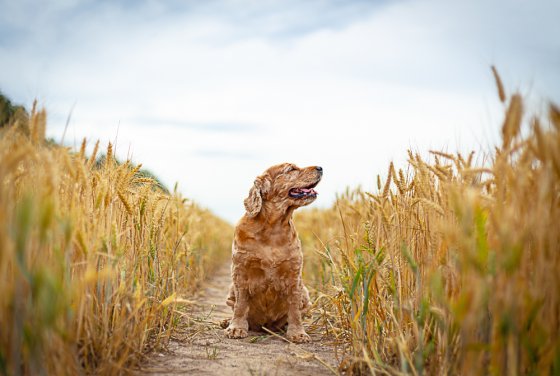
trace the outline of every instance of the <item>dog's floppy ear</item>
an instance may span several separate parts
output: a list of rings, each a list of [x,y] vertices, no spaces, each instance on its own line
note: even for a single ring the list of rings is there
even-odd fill
[[[252,218],[258,215],[261,210],[262,206],[263,195],[266,195],[270,187],[270,183],[268,179],[264,176],[260,176],[255,179],[253,186],[250,190],[248,197],[244,201],[244,205],[248,216]]]

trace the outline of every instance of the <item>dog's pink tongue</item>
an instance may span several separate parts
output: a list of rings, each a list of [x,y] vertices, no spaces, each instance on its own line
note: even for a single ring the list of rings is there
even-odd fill
[[[318,193],[313,189],[314,188],[308,189],[302,188],[301,190],[305,193],[316,194]]]

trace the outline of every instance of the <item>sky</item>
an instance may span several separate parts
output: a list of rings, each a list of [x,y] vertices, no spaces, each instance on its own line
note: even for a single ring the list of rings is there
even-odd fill
[[[497,66],[508,92],[518,90],[531,98],[531,107],[542,109],[548,99],[560,103],[560,0],[474,0],[266,1],[184,1],[0,0],[0,90],[16,103],[30,107],[34,99],[48,110],[47,136],[77,148],[86,137],[90,151],[97,140],[116,143],[116,155],[122,160],[131,159],[153,172],[171,189],[177,182],[179,191],[233,224],[244,213],[243,202],[255,177],[275,163],[292,162],[300,166],[321,165],[325,171],[315,206],[328,207],[347,186],[374,190],[377,174],[385,175],[390,160],[403,167],[409,147],[425,155],[429,149],[452,151],[489,150],[497,141],[504,107],[498,100],[490,65]],[[68,118],[68,130],[62,139]]]

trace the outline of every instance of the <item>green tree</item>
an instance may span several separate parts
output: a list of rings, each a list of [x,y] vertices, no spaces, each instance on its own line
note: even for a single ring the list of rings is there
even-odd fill
[[[9,98],[5,96],[1,91],[0,93],[0,127],[17,123],[21,126],[26,127],[29,119],[29,115],[23,106],[19,105],[15,105],[11,102]]]

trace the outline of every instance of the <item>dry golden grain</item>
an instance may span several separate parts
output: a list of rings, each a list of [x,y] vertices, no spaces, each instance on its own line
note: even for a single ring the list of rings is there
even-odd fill
[[[560,130],[560,110],[554,103],[550,103],[549,106],[549,116],[551,123],[555,126],[557,130]]]
[[[516,93],[510,97],[510,102],[502,128],[503,149],[504,148],[510,145],[512,140],[519,134],[523,112],[523,108],[522,99],[520,94]]]
[[[456,160],[456,157],[454,155],[440,151],[430,150],[429,152],[432,154],[448,159],[454,161]]]
[[[430,208],[438,213],[438,214],[443,215],[444,213],[444,211],[442,207],[436,203],[430,200],[423,198],[419,198],[418,201],[422,203],[429,208]]]
[[[438,171],[445,176],[444,177],[442,180],[446,181],[447,180],[451,180],[453,176],[453,170],[452,166],[448,165],[436,165],[435,167],[437,171]]]
[[[132,207],[127,200],[125,194],[120,190],[116,190],[117,194],[120,200],[123,204],[128,214],[131,215],[133,214]]]
[[[144,177],[142,178],[136,178],[134,181],[138,183],[144,183],[150,185],[157,185],[157,183],[154,179],[150,178],[146,178]]]
[[[388,171],[388,175],[385,183],[384,186],[382,194],[383,197],[387,197],[389,193],[391,180],[392,178],[392,172],[394,169],[393,164],[391,161]]]
[[[130,176],[135,176],[140,170],[142,168],[142,164],[138,164],[137,166],[132,169],[130,174],[132,175]]]
[[[440,166],[436,165],[434,166],[428,165],[427,168],[435,174],[441,181],[445,181],[448,180],[448,176],[447,171]]]
[[[401,191],[401,193],[403,193],[407,191],[407,188],[406,179],[402,170],[403,169],[399,169],[399,181],[400,185],[399,188]]]
[[[105,166],[106,166],[112,163],[113,155],[113,147],[111,142],[109,142],[108,145],[106,154],[105,159]]]
[[[87,169],[90,170],[91,170],[93,165],[94,165],[99,147],[99,141],[97,141],[95,145],[91,155],[87,163]]]
[[[471,167],[475,153],[475,151],[471,151],[467,160],[466,167],[469,168]]]
[[[86,145],[87,143],[86,138],[83,138],[80,148],[79,153],[79,160],[82,161],[85,157]]]
[[[407,150],[408,158],[408,162],[412,164],[413,163],[415,159],[411,150],[409,149]]]
[[[467,168],[462,170],[461,173],[466,175],[475,174],[481,174],[483,173],[494,174],[494,170],[493,170],[489,168],[480,167],[478,168]]]
[[[504,88],[500,77],[495,66],[491,66],[491,68],[495,81],[498,90],[498,94],[499,98],[502,103],[505,103],[506,99],[506,96]]]
[[[402,170],[399,170],[399,174],[397,176],[397,174],[393,172],[392,174],[392,178],[399,191],[400,194],[404,194],[405,192],[406,185],[405,185],[403,181],[402,183],[400,178],[402,175],[403,179],[404,177],[402,174]]]

